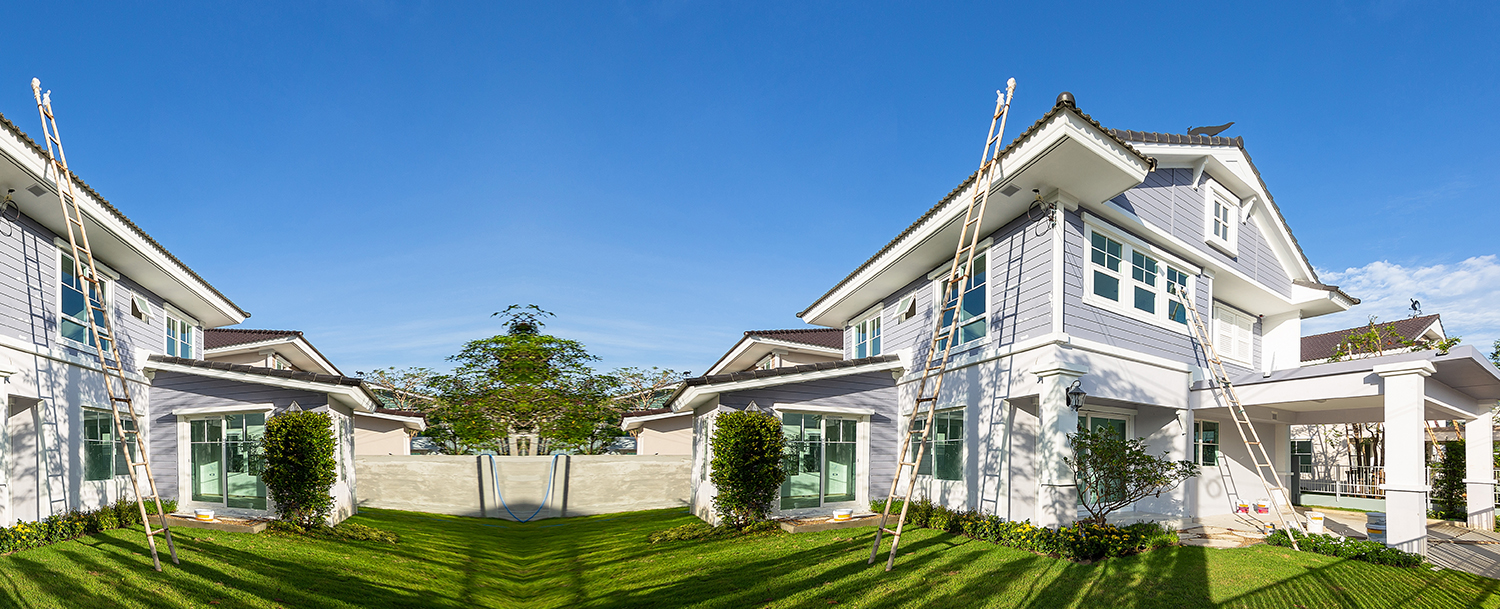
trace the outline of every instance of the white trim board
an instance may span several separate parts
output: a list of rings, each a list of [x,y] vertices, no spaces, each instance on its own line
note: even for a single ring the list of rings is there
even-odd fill
[[[264,412],[274,411],[274,404],[248,404],[246,405],[216,406],[208,407],[179,408],[172,411],[173,416],[184,417],[207,415]]]

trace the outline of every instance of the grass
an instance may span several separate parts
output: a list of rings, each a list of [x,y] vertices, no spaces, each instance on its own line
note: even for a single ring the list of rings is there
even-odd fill
[[[1500,582],[1460,572],[1394,568],[1303,553],[1264,545],[1235,550],[1176,547],[1087,565],[1073,563],[923,529],[908,532],[894,573],[867,564],[873,530],[866,528],[744,540],[645,544],[648,533],[693,520],[678,510],[547,521],[517,528],[536,562],[528,566],[518,584],[520,606],[553,607],[908,607],[1288,607],[1292,608],[1393,607],[1500,607]]]
[[[177,529],[182,564],[154,573],[139,530],[123,530],[0,557],[0,607],[827,607],[833,604],[858,607],[1211,607],[1500,607],[1500,582],[1458,572],[1391,568],[1261,546],[1238,550],[1171,548],[1085,566],[922,529],[909,531],[895,572],[867,565],[871,528],[723,541],[646,543],[648,533],[694,521],[679,509],[543,521],[528,524],[367,509],[352,521],[400,534],[400,545]]]

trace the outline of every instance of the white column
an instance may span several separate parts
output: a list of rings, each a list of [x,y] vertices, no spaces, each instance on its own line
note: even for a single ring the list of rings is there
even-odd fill
[[[1493,435],[1494,413],[1493,408],[1465,425],[1467,508],[1468,514],[1467,523],[1470,528],[1494,531],[1495,523],[1494,507],[1495,474],[1493,463]]]
[[[1373,369],[1384,381],[1385,484],[1381,485],[1386,494],[1387,528],[1387,545],[1406,551],[1426,555],[1426,512],[1429,489],[1426,483],[1424,450],[1425,378],[1436,371],[1431,362],[1422,360],[1379,365]]]
[[[1070,385],[1088,372],[1080,365],[1053,362],[1033,370],[1041,382],[1038,411],[1040,421],[1037,436],[1038,501],[1036,522],[1039,526],[1050,527],[1070,525],[1077,519],[1078,493],[1074,472],[1065,460],[1074,457],[1072,446],[1067,436],[1078,431],[1078,412],[1068,406],[1066,394]]]

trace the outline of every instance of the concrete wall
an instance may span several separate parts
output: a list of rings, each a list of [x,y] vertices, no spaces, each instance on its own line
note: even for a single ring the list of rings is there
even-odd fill
[[[690,455],[692,451],[693,423],[691,415],[644,422],[638,435],[636,454],[644,456],[655,455]]]
[[[410,439],[405,424],[401,422],[356,415],[354,419],[354,455],[410,455]]]
[[[688,506],[690,456],[612,456],[503,457],[436,455],[405,456],[358,456],[354,458],[358,488],[358,506],[479,517],[524,519],[534,514],[539,519]],[[547,489],[549,479],[553,485],[549,495]]]

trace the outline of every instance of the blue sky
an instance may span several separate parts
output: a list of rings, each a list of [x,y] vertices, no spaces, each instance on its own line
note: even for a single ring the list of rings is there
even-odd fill
[[[466,341],[502,331],[490,314],[512,303],[534,303],[558,314],[549,330],[584,341],[606,366],[655,365],[702,372],[746,329],[798,326],[796,314],[974,170],[996,90],[1010,77],[1018,79],[1012,135],[1041,115],[1064,89],[1107,127],[1175,132],[1235,120],[1225,135],[1242,137],[1315,267],[1369,302],[1337,319],[1309,321],[1308,332],[1401,315],[1410,296],[1446,318],[1449,332],[1486,345],[1500,335],[1500,270],[1495,245],[1500,89],[1500,11],[1490,5],[1389,2],[1296,3],[1260,8],[1209,3],[1133,5],[878,3],[448,3],[28,4],[9,8],[5,61],[0,63],[0,111],[31,133],[39,131],[28,82],[35,75],[52,91],[71,163],[82,177],[253,315],[245,327],[301,329],[345,371],[412,365],[439,366]]]

